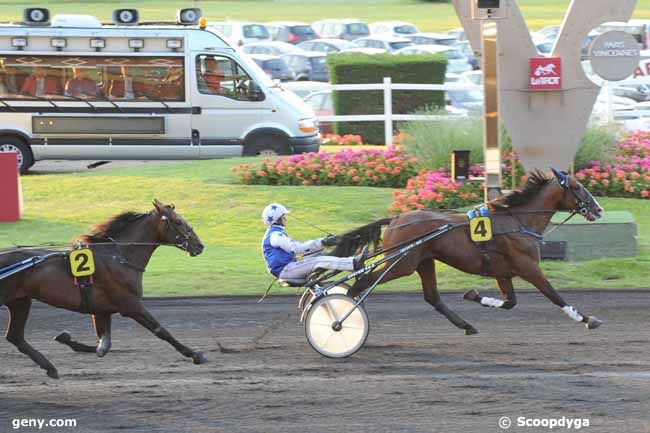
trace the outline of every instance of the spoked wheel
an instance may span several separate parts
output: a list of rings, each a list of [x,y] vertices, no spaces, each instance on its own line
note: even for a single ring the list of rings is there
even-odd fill
[[[343,323],[338,322],[354,308],[355,302],[352,298],[341,294],[332,294],[315,301],[309,310],[305,322],[305,331],[307,339],[312,348],[322,355],[331,358],[342,358],[350,356],[359,350],[365,342],[369,333],[369,322],[367,314],[362,305],[358,306]]]

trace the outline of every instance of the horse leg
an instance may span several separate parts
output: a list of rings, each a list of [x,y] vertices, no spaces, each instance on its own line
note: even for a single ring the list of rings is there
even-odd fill
[[[24,332],[31,306],[31,298],[21,298],[6,304],[10,314],[9,326],[6,335],[6,339],[15,346],[22,353],[28,356],[43,369],[46,370],[48,376],[55,379],[59,378],[57,370],[46,357],[29,345],[24,338]]]
[[[560,307],[569,317],[575,321],[584,323],[588,329],[594,329],[598,327],[602,324],[602,321],[593,316],[587,316],[581,313],[575,308],[565,302],[544,276],[541,270],[538,266],[533,272],[520,276],[525,280],[532,284],[545,296],[554,304]]]
[[[69,347],[75,352],[88,353],[96,353],[99,357],[103,357],[109,350],[111,346],[110,334],[111,322],[111,318],[110,314],[97,314],[92,316],[94,328],[98,339],[98,343],[97,346],[90,346],[73,340],[70,334],[66,331],[62,332],[54,338],[54,340]]]
[[[192,358],[194,364],[202,364],[207,362],[207,359],[203,353],[199,351],[195,351],[183,345],[170,334],[151,314],[138,300],[136,304],[131,306],[128,310],[120,313],[124,316],[131,318],[150,331],[156,336],[172,345],[176,350],[186,357]]]
[[[497,278],[496,281],[506,301],[487,297],[482,297],[477,290],[474,289],[470,290],[464,294],[463,299],[475,302],[487,307],[500,308],[508,310],[513,308],[517,303],[511,278]]]
[[[437,284],[435,272],[435,263],[431,258],[423,261],[418,265],[417,270],[422,282],[424,297],[425,300],[457,327],[465,330],[465,335],[471,335],[479,333],[476,329],[447,307],[443,302],[437,289]]]

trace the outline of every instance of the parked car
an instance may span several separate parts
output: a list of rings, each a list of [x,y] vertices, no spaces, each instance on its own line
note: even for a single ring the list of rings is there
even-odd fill
[[[448,61],[447,72],[458,74],[472,70],[472,69],[465,56],[457,48],[439,45],[414,45],[399,50],[394,54],[403,55],[441,54],[447,55]]]
[[[364,38],[356,39],[355,44],[360,48],[366,48],[383,49],[390,53],[394,53],[399,50],[413,45],[409,39],[382,34],[380,35],[376,35]]]
[[[452,46],[458,43],[458,39],[452,36],[444,34],[432,33],[419,33],[417,34],[405,36],[409,39],[416,45],[441,45]]]
[[[478,90],[448,90],[445,96],[447,104],[448,104],[455,108],[462,110],[466,110],[471,114],[477,114],[482,112],[484,103],[484,96],[482,91]],[[451,74],[446,76],[445,83],[462,83],[462,78],[458,75]]]
[[[602,34],[598,31],[596,30],[592,30],[584,40],[581,49],[581,60],[587,60],[588,58],[588,52],[590,47],[592,43],[596,38]]]
[[[242,48],[245,53],[250,54],[266,54],[270,55],[281,56],[293,53],[299,53],[305,51],[293,44],[277,41],[265,41],[263,42],[248,44]]]
[[[388,34],[394,36],[398,36],[405,37],[409,35],[415,34],[419,32],[418,28],[413,24],[407,22],[401,21],[382,21],[369,24],[370,33],[373,35],[380,34]]]
[[[271,35],[273,40],[295,44],[309,40],[315,39],[319,37],[312,27],[308,23],[289,21],[276,21],[267,23],[265,24]]]
[[[278,56],[263,54],[251,54],[250,57],[269,77],[275,80],[286,81],[292,81],[295,77],[293,71],[289,68],[284,60]]]
[[[327,19],[314,22],[311,26],[321,38],[329,38],[349,40],[353,40],[371,35],[367,24],[357,19]]]
[[[240,21],[226,21],[224,22],[209,22],[208,26],[223,34],[232,43],[237,46],[242,46],[249,43],[271,40],[271,37],[265,25],[260,23]]]
[[[536,48],[539,54],[540,54],[547,57],[551,54],[552,49],[554,45],[554,42],[543,42],[535,45]]]
[[[281,87],[286,90],[290,91],[296,94],[300,99],[304,99],[308,95],[315,92],[325,90],[329,90],[332,86],[328,83],[312,81],[294,81],[290,82],[282,83]]]
[[[345,49],[340,51],[340,53],[356,53],[368,55],[386,54],[387,50],[379,48],[371,48],[353,47],[355,48],[351,48]]]
[[[334,112],[332,100],[332,94],[331,90],[323,90],[321,91],[313,92],[309,94],[303,99],[307,104],[315,113],[317,117],[324,116],[330,116],[334,115]],[[332,122],[319,122],[319,129],[322,134],[328,134],[332,132]]]
[[[303,52],[301,53],[289,54],[282,57],[295,75],[295,80],[300,81],[317,81],[328,82],[329,78],[326,58],[326,54],[319,52]]]
[[[551,25],[543,28],[535,32],[531,32],[531,36],[535,44],[546,42],[554,42],[557,38],[559,34],[561,27],[560,25]]]
[[[462,73],[460,77],[459,82],[466,82],[469,84],[479,85],[483,85],[484,79],[484,75],[482,71],[478,70],[479,71],[469,71]]]
[[[303,42],[297,45],[297,46],[306,51],[313,51],[326,53],[333,53],[338,52],[344,49],[357,47],[355,44],[349,41],[340,39],[315,39]]]
[[[461,26],[461,28],[456,28],[448,31],[447,34],[448,35],[453,37],[459,41],[463,41],[468,39],[467,38],[464,30]]]
[[[480,70],[480,64],[479,60],[476,56],[472,49],[471,44],[467,41],[459,41],[452,47],[458,48],[461,52],[467,59],[469,63],[473,70]]]
[[[613,92],[616,96],[629,98],[634,100],[640,102],[650,101],[650,84],[622,84],[624,85],[619,85],[613,88]]]

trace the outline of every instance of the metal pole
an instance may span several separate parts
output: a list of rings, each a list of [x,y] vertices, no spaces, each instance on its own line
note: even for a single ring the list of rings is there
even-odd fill
[[[383,81],[384,87],[384,109],[385,123],[385,145],[388,146],[392,144],[393,129],[392,110],[392,84],[391,77],[384,77]]]
[[[501,162],[498,105],[497,72],[497,24],[493,21],[484,21],[481,28],[482,50],[482,58],[484,77],[484,145],[486,187],[484,196],[485,202],[501,196]]]

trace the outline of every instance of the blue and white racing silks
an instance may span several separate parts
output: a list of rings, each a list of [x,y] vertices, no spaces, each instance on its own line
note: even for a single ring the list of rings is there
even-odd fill
[[[267,231],[262,241],[262,250],[265,262],[270,273],[278,277],[286,265],[296,261],[296,255],[314,252],[322,249],[323,247],[320,239],[303,242],[298,242],[291,239],[287,234],[284,227],[280,225],[271,225]]]

